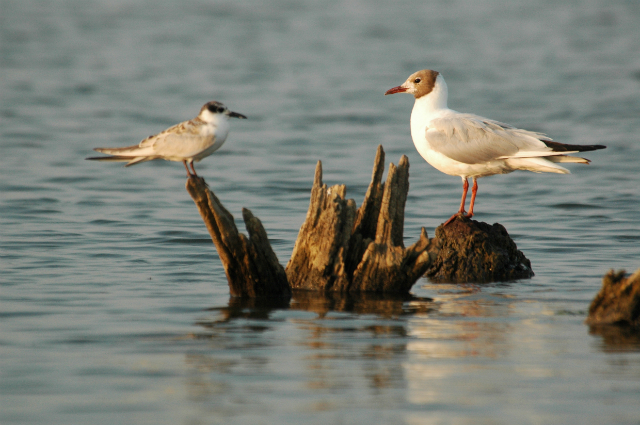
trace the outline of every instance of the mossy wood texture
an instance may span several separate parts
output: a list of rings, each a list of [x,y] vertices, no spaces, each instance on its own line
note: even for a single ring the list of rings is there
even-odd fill
[[[458,217],[446,226],[440,225],[436,230],[436,237],[439,253],[435,261],[427,272],[427,276],[437,282],[468,283],[468,282],[483,283],[531,278],[534,274],[530,262],[518,248],[503,226],[497,223],[492,225],[462,217]]]

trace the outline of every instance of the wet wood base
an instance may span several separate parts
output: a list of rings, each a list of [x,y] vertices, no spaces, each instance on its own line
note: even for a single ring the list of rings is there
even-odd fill
[[[439,249],[437,258],[427,272],[427,276],[434,282],[461,283],[483,283],[531,278],[534,274],[530,262],[518,248],[504,227],[497,223],[491,225],[464,217],[458,216],[446,226],[441,225],[435,230],[437,243]]]

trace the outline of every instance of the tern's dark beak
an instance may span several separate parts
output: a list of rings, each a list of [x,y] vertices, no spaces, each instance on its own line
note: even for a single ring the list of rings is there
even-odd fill
[[[236,112],[229,111],[229,114],[227,114],[231,117],[242,119],[247,119],[247,117],[246,116]]]
[[[385,95],[388,95],[398,93],[406,92],[407,90],[407,88],[400,86],[396,86],[398,87],[394,87],[385,92]]]

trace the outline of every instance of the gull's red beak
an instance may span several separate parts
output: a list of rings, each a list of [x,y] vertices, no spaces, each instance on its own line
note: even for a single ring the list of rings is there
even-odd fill
[[[407,90],[407,89],[401,86],[396,86],[398,87],[394,87],[385,92],[385,95],[388,95],[398,93],[406,92]]]

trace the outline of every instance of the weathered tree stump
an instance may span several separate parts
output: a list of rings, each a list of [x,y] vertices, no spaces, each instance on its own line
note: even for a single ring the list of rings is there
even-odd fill
[[[319,161],[316,169],[310,204],[306,219],[300,230],[291,258],[285,270],[292,288],[342,292],[408,293],[411,287],[425,272],[432,260],[427,249],[432,246],[423,227],[419,240],[407,250],[403,245],[404,210],[408,191],[408,160],[406,156],[401,157],[398,167],[391,163],[386,183],[381,183],[384,166],[384,151],[379,145],[374,165],[372,179],[362,206],[356,211],[355,201],[345,198],[346,190],[345,185],[338,185],[328,188],[322,181],[322,167]]]
[[[190,177],[186,183],[186,188],[195,202],[215,245],[226,272],[229,284],[231,296],[258,298],[290,297],[290,290],[285,273],[270,245],[265,231],[260,220],[247,209],[243,209],[243,218],[250,238],[238,232],[233,216],[227,211],[217,198],[208,188],[204,180],[196,177]]]
[[[497,281],[507,281],[533,277],[533,273],[530,262],[517,247],[503,226],[497,223],[492,226],[486,223],[474,221],[467,218],[458,217],[447,226],[440,225],[436,230],[436,242],[439,249],[438,255],[426,274],[431,279],[436,282],[469,283],[485,283]]]
[[[290,297],[291,290],[311,290],[326,293],[347,293],[408,294],[413,284],[426,273],[434,281],[478,283],[519,279],[533,276],[530,264],[500,224],[490,225],[460,218],[445,226],[436,228],[436,238],[430,240],[423,227],[418,241],[406,249],[403,242],[404,211],[409,187],[409,164],[406,156],[402,156],[398,165],[390,164],[387,180],[382,182],[385,154],[380,145],[376,155],[371,181],[361,207],[357,210],[355,201],[346,197],[346,185],[328,186],[322,182],[322,163],[317,164],[308,212],[299,232],[291,257],[285,270],[278,262],[261,223],[249,210],[243,208],[243,217],[250,237],[239,234],[232,216],[209,189],[203,179],[189,178],[186,187],[196,204],[213,240],[225,269],[232,296],[254,298]]]
[[[612,269],[603,279],[603,284],[601,289],[590,305],[588,317],[586,323],[590,325],[624,325],[636,328],[640,331],[640,268],[635,273],[626,278],[626,272],[622,270],[616,273]]]
[[[287,277],[292,288],[326,291],[335,289],[348,287],[349,281],[346,271],[346,261],[349,241],[355,217],[356,208],[354,200],[345,200],[346,190],[345,185],[335,185],[328,189],[326,185],[322,185],[322,171],[321,162],[318,162],[315,173],[314,182],[311,192],[311,200],[306,219],[301,228],[290,259],[286,269]]]
[[[322,181],[322,164],[317,164],[310,204],[306,219],[300,230],[292,255],[285,272],[280,265],[269,244],[266,233],[259,220],[248,210],[243,209],[243,216],[250,238],[238,233],[233,218],[201,179],[191,178],[187,181],[187,189],[194,200],[213,240],[225,269],[232,297],[271,297],[290,296],[290,289],[303,289],[323,292],[352,293],[364,292],[406,294],[414,283],[423,275],[435,256],[428,250],[434,248],[423,227],[417,242],[406,250],[403,243],[404,209],[408,191],[408,159],[403,155],[398,166],[391,164],[386,184],[381,182],[384,166],[384,151],[380,145],[375,160],[372,179],[362,206],[358,210],[353,199],[346,199],[346,186],[338,185],[328,188]]]

